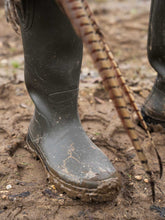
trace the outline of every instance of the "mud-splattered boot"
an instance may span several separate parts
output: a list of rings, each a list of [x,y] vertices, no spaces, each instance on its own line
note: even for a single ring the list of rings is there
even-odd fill
[[[151,92],[144,105],[142,109],[142,113],[146,122],[150,124],[161,124],[164,128],[165,126],[165,1],[159,0],[152,0],[150,16],[149,30],[148,45],[148,56],[151,66],[156,70],[158,74],[155,82]]]
[[[82,57],[82,42],[77,36],[73,30],[71,25],[67,17],[59,8],[54,0],[22,0],[23,11],[17,6],[19,16],[23,42],[25,59],[25,80],[28,91],[35,105],[35,112],[30,124],[27,139],[28,143],[37,153],[49,173],[53,179],[57,188],[62,191],[67,193],[71,197],[76,198],[80,198],[85,201],[105,201],[114,199],[118,194],[120,187],[120,182],[116,171],[108,159],[99,148],[95,146],[87,136],[81,126],[77,110],[77,102],[79,79]]]

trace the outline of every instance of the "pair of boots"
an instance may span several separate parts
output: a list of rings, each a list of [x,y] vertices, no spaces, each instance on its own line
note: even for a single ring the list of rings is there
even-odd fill
[[[29,127],[27,139],[29,145],[35,150],[53,179],[57,188],[74,198],[80,198],[85,201],[93,200],[96,201],[105,201],[114,199],[119,192],[121,185],[117,172],[109,160],[87,136],[82,128],[77,111],[77,101],[80,71],[82,59],[82,41],[75,33],[68,19],[55,2],[55,0],[21,0],[22,7],[16,6],[20,24],[23,42],[25,61],[25,82],[29,93],[35,105],[35,112]],[[149,59],[152,66],[158,72],[158,76],[150,96],[147,101],[142,110],[146,120],[164,123],[164,91],[164,76],[165,54],[164,50],[165,40],[165,18],[164,14],[165,6],[165,2],[161,0],[152,0],[148,49]]]

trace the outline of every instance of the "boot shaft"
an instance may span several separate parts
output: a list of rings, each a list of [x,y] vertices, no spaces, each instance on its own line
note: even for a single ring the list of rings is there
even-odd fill
[[[38,1],[34,0],[22,0],[23,8],[23,15],[19,9],[19,12],[24,51],[25,59],[25,79],[27,88],[30,94],[36,92],[46,96],[53,93],[66,91],[71,90],[78,88],[79,82],[79,77],[82,59],[82,42],[79,38],[75,33],[68,19],[65,14],[61,11],[57,5],[54,0],[42,0]]]
[[[77,101],[80,71],[82,59],[82,40],[77,36],[72,27],[69,20],[66,16],[60,9],[54,0],[39,0],[41,1],[33,0],[22,0],[22,7],[17,7],[19,16],[24,49],[25,63],[25,82],[29,93],[37,109],[42,115],[46,116],[51,122],[53,118],[57,119],[59,115],[65,116],[69,113],[72,118],[76,116],[77,118]],[[70,102],[70,107],[68,103],[68,102]]]
[[[165,81],[165,1],[161,0],[152,0],[151,6],[150,17],[149,25],[148,40],[148,56],[150,63],[152,66]]]

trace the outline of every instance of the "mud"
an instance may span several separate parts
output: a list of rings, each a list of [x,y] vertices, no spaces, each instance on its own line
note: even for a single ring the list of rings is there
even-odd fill
[[[0,123],[0,215],[0,219],[4,220],[9,219],[32,219],[36,220],[43,219],[53,219],[60,220],[65,219],[78,220],[87,219],[92,220],[96,219],[115,220],[140,220],[149,219],[154,220],[165,219],[165,213],[164,209],[165,205],[165,178],[159,179],[159,171],[155,154],[152,152],[148,138],[140,127],[136,126],[137,131],[146,152],[156,180],[156,202],[152,204],[150,185],[127,135],[123,128],[112,103],[108,96],[103,89],[100,78],[92,63],[91,59],[84,48],[84,59],[82,69],[79,100],[79,111],[83,127],[89,136],[105,153],[119,172],[122,180],[122,189],[117,199],[110,203],[94,203],[88,204],[84,203],[79,200],[72,200],[62,193],[57,191],[55,186],[46,175],[45,171],[37,157],[29,152],[25,140],[29,122],[33,114],[33,105],[28,95],[24,84],[23,69],[24,68],[22,44],[20,38],[14,33],[9,25],[5,22],[4,10],[0,7]],[[134,92],[137,104],[141,106],[149,93],[154,81],[156,74],[148,64],[146,52],[147,32],[149,15],[150,1],[146,0],[116,0],[112,1],[89,1],[106,36],[106,38],[112,50],[129,85]],[[165,138],[165,131],[159,126],[153,128],[152,136],[160,153],[164,166],[165,160],[164,146]]]

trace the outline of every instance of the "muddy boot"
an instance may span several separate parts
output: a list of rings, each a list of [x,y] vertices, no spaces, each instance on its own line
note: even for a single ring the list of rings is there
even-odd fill
[[[152,67],[156,70],[158,74],[155,82],[151,92],[144,105],[142,108],[142,113],[146,122],[150,124],[161,124],[164,128],[165,126],[165,1],[161,0],[152,0],[150,16],[149,30],[148,45],[148,55],[149,61]]]
[[[54,0],[22,0],[23,10],[17,5],[20,22],[24,49],[25,61],[25,80],[28,91],[35,105],[35,112],[30,124],[27,139],[28,143],[37,153],[53,180],[56,186],[60,191],[65,192],[70,196],[74,198],[80,198],[84,201],[105,201],[114,199],[118,194],[120,187],[120,182],[116,171],[108,159],[99,148],[95,146],[87,136],[81,126],[77,110],[77,104],[79,79],[82,57],[82,42],[75,33],[67,17],[59,8]]]

